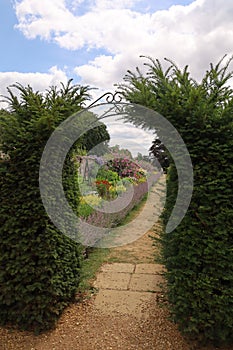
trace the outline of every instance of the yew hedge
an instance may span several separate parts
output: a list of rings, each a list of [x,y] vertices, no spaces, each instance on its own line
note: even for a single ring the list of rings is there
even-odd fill
[[[45,95],[33,91],[31,87],[24,87],[18,84],[14,85],[20,96],[14,93],[12,89],[8,89],[9,95],[6,99],[9,103],[9,109],[0,112],[0,206],[0,324],[14,326],[24,329],[31,330],[38,333],[54,326],[57,319],[64,308],[74,297],[80,278],[80,271],[82,260],[83,248],[58,230],[52,223],[45,212],[40,195],[39,186],[39,168],[41,156],[46,143],[51,133],[59,124],[73,113],[81,109],[83,102],[89,98],[88,87],[72,86],[70,80],[66,86],[62,86],[61,90],[51,87]],[[79,201],[79,191],[77,185],[77,174],[71,151],[68,155],[65,163],[63,180],[67,198],[75,211]]]
[[[145,106],[158,112],[167,118],[179,132],[187,146],[191,157],[194,173],[194,189],[191,203],[185,218],[175,230],[169,233],[164,232],[161,237],[163,259],[167,269],[167,275],[168,296],[172,314],[183,333],[193,338],[206,342],[211,341],[216,344],[233,341],[233,237],[232,229],[233,225],[233,182],[232,178],[233,170],[233,91],[229,80],[233,75],[228,69],[232,59],[224,64],[222,60],[215,66],[211,64],[210,68],[199,83],[190,77],[187,65],[182,72],[171,60],[168,69],[164,70],[160,61],[151,59],[145,63],[148,72],[144,76],[138,68],[136,74],[129,71],[125,78],[127,84],[118,87],[121,92],[128,101]],[[175,165],[171,162],[167,176],[167,199],[163,219],[165,227],[175,202],[177,190],[177,178]],[[143,115],[130,117],[134,124],[152,128],[156,126],[156,120],[151,120]],[[161,135],[157,129],[158,138]]]

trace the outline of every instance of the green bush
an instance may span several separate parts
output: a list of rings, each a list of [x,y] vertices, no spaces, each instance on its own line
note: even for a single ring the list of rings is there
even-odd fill
[[[39,168],[41,156],[46,143],[51,133],[59,124],[73,113],[81,109],[83,102],[88,99],[88,87],[71,86],[70,81],[67,86],[62,86],[61,90],[51,87],[45,95],[33,91],[30,86],[25,88],[18,84],[14,86],[20,94],[19,99],[9,88],[9,112],[2,110],[0,114],[0,203],[0,266],[0,324],[5,325],[14,325],[20,328],[40,332],[54,326],[57,318],[65,307],[73,298],[79,282],[83,248],[58,230],[52,223],[45,212],[40,195],[39,186]],[[79,199],[76,165],[73,156],[73,150],[71,150],[67,157],[63,171],[63,183],[67,198],[73,210],[77,210]],[[52,193],[51,200],[56,200]]]
[[[184,219],[174,231],[169,233],[164,232],[161,237],[163,259],[167,270],[168,297],[170,302],[171,311],[182,332],[202,341],[211,341],[216,344],[233,341],[233,236],[232,232],[233,220],[233,183],[232,179],[233,167],[233,90],[228,84],[233,75],[227,71],[232,58],[224,67],[220,61],[216,66],[211,65],[210,69],[199,84],[190,78],[187,65],[182,72],[172,61],[167,71],[163,71],[161,63],[157,60],[151,60],[146,65],[148,69],[148,74],[145,78],[139,70],[135,73],[130,72],[125,78],[128,84],[120,86],[120,90],[128,101],[148,107],[158,112],[167,118],[179,132],[187,146],[192,160],[194,173],[194,189],[191,203]],[[167,197],[165,210],[163,214],[164,225],[166,225],[175,201],[177,193],[177,177],[175,165],[172,163],[168,170],[167,181]],[[131,118],[132,123],[146,127],[155,127],[150,119],[140,115]],[[160,130],[156,131],[160,138]]]
[[[82,197],[81,198],[78,208],[78,212],[80,217],[87,217],[95,211],[95,209],[101,206],[102,200],[100,197],[94,194],[90,194]]]
[[[96,178],[97,182],[99,180],[108,180],[111,185],[115,185],[118,180],[119,182],[119,177],[117,173],[117,172],[107,169],[106,170],[104,166],[102,166],[98,171]]]

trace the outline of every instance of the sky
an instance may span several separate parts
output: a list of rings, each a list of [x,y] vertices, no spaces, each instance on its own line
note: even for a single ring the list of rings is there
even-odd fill
[[[71,78],[76,83],[97,88],[93,93],[93,99],[98,97],[105,91],[111,91],[115,89],[114,84],[122,82],[127,70],[134,71],[137,65],[143,70],[143,63],[147,61],[139,55],[157,58],[163,62],[164,57],[170,58],[181,68],[188,64],[192,75],[196,80],[200,79],[209,67],[210,62],[217,63],[224,54],[233,55],[233,0],[93,0],[0,0],[0,43],[1,47],[0,64],[0,94],[7,95],[6,87],[18,82],[24,85],[31,85],[35,90],[43,91],[52,85],[57,85]]]

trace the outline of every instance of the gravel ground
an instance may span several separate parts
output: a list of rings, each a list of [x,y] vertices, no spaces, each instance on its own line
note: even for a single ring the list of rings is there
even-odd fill
[[[27,332],[8,331],[4,329],[0,329],[1,350],[74,350],[78,349],[83,350],[173,350],[215,350],[218,348],[212,347],[202,348],[194,344],[189,344],[181,335],[174,324],[168,320],[168,313],[166,308],[162,308],[157,305],[156,301],[149,304],[145,305],[145,312],[150,313],[150,317],[139,320],[133,317],[123,316],[117,313],[107,315],[102,313],[94,308],[94,301],[95,295],[91,299],[79,304],[74,304],[67,308],[60,319],[55,330],[39,336],[35,336]],[[223,350],[232,350],[232,347],[226,348]]]
[[[144,312],[146,316],[139,319],[133,316],[126,316],[122,314],[114,312],[107,314],[96,309],[94,301],[96,296],[94,295],[80,303],[74,303],[67,308],[58,321],[56,329],[46,333],[36,336],[28,332],[10,331],[0,327],[0,350],[218,350],[214,346],[202,347],[194,343],[189,343],[179,332],[176,325],[168,320],[169,314],[164,302],[163,307],[159,306],[158,298],[163,301],[161,294],[155,294],[151,301],[145,304]],[[110,256],[111,261],[134,263],[150,263],[154,261],[155,247],[152,246],[152,239],[148,236],[153,235],[153,231],[148,233],[135,242],[129,245],[112,249]],[[232,350],[232,347],[225,347],[220,350]]]
[[[188,350],[189,346],[185,342],[181,336],[177,334],[175,327],[171,324],[167,323],[163,309],[152,313],[151,318],[146,320],[139,320],[133,317],[124,316],[117,314],[104,315],[93,308],[93,299],[81,305],[73,305],[64,313],[57,326],[56,330],[37,337],[27,333],[14,332],[12,333],[2,330],[0,334],[2,342],[1,349],[8,350],[18,349],[31,350],[67,350],[80,349],[85,350],[120,349],[124,350],[159,349],[180,349]]]

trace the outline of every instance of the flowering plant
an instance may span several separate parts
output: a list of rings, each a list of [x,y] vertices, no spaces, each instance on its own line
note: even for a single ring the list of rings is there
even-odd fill
[[[109,181],[107,180],[100,179],[95,181],[98,193],[102,198],[109,198],[109,190],[111,185]]]
[[[108,161],[107,164],[108,169],[118,173],[118,175],[122,178],[131,178],[135,184],[139,179],[141,183],[142,182],[146,181],[146,172],[142,169],[140,165],[129,159],[125,158],[115,158],[113,159]]]

